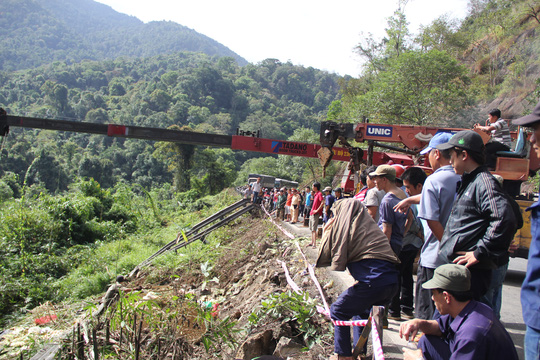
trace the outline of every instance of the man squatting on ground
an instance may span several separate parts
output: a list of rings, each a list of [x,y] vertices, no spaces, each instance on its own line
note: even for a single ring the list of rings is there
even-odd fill
[[[531,232],[532,238],[529,251],[529,255],[526,274],[521,291],[521,300],[523,316],[524,321],[527,327],[525,335],[525,356],[526,360],[536,360],[540,359],[540,258],[540,200],[527,209],[531,211]],[[513,121],[513,124],[531,127],[534,131],[530,139],[533,148],[540,159],[540,101],[536,106],[532,114],[523,117]]]
[[[430,166],[434,172],[426,179],[420,196],[411,196],[401,202],[395,207],[396,211],[405,211],[413,204],[419,204],[418,215],[422,222],[424,233],[424,243],[421,249],[420,258],[417,274],[415,301],[415,318],[430,320],[433,316],[435,309],[431,296],[431,291],[424,289],[421,285],[432,278],[436,268],[445,263],[438,258],[439,244],[452,209],[453,202],[456,194],[457,183],[460,181],[461,177],[455,173],[450,163],[450,150],[438,150],[435,146],[447,143],[452,136],[451,133],[441,132],[434,135],[428,145],[420,154],[427,155]]]
[[[333,320],[367,319],[372,306],[386,304],[390,302],[398,287],[397,257],[390,246],[388,239],[380,230],[361,201],[354,199],[345,199],[335,203],[333,208],[334,216],[325,226],[316,266],[321,267],[329,267],[336,271],[343,271],[347,268],[356,281],[354,285],[343,292],[331,306],[330,313]],[[350,339],[350,326],[334,326],[334,350],[336,354],[331,359],[343,359],[352,360],[352,347]],[[358,340],[362,331],[362,327],[353,327],[354,345]]]
[[[413,341],[419,330],[424,333],[419,342],[417,350],[403,348],[405,360],[416,360],[420,359],[437,360],[447,359],[464,360],[517,360],[518,356],[511,337],[494,314],[490,307],[472,299],[471,284],[471,275],[468,269],[462,265],[452,264],[445,264],[437,268],[432,279],[422,285],[426,289],[431,290],[435,305],[441,317],[436,320],[427,320],[415,319],[401,324],[399,334],[409,341]]]

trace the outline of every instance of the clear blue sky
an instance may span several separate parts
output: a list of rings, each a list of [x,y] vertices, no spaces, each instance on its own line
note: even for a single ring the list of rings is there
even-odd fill
[[[294,64],[314,67],[343,75],[359,76],[362,61],[354,52],[354,47],[360,42],[361,34],[373,33],[378,38],[383,36],[387,17],[391,16],[397,7],[397,0],[338,0],[333,2],[318,0],[278,0],[270,1],[242,0],[96,0],[102,3],[109,5],[118,12],[134,16],[145,22],[156,20],[170,20],[193,29],[225,45],[254,64],[267,58],[276,58],[283,62],[290,61]],[[441,15],[446,14],[453,18],[463,19],[467,12],[467,0],[410,0],[405,8],[410,31],[416,33],[420,25],[426,25]]]

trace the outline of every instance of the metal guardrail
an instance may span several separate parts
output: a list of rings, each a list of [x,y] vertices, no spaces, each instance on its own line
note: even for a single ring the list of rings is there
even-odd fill
[[[132,270],[129,276],[135,275],[142,267],[147,266],[156,258],[169,251],[175,251],[192,243],[198,240],[205,242],[205,237],[213,231],[227,224],[231,221],[239,217],[254,208],[253,204],[247,199],[242,199],[212,215],[195,225],[188,231],[185,233],[180,232],[175,239],[164,246],[155,253],[143,261]],[[242,207],[244,208],[236,212],[236,210]],[[218,220],[218,223],[212,224]],[[208,225],[209,227],[205,229]]]

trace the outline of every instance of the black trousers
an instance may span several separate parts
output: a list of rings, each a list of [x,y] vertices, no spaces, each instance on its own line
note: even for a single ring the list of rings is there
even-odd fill
[[[413,311],[414,291],[413,266],[415,258],[419,249],[409,245],[403,248],[399,254],[399,258],[401,262],[398,266],[399,272],[399,284],[398,293],[393,298],[389,308],[389,314],[396,316],[400,316],[401,309]]]
[[[485,145],[486,161],[486,166],[491,169],[495,169],[496,165],[496,158],[497,160],[496,152],[501,151],[509,151],[510,149],[508,146],[502,143],[495,141],[491,141],[493,142],[489,142]]]
[[[432,279],[434,275],[434,271],[435,269],[424,267],[420,264],[418,268],[417,275],[416,291],[415,300],[415,317],[419,319],[428,320],[432,320],[435,309],[434,302],[433,304],[431,290],[426,289],[422,288],[422,284]]]

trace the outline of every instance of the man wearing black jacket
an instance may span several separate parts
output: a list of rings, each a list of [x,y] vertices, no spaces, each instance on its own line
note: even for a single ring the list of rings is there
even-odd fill
[[[516,219],[512,208],[499,183],[483,165],[485,160],[483,143],[480,135],[473,131],[466,130],[456,133],[447,143],[436,146],[440,150],[451,150],[451,163],[456,173],[462,176],[450,216],[442,238],[439,250],[439,257],[447,263],[455,263],[466,266],[471,272],[472,289],[474,299],[479,300],[487,291],[491,278],[492,269],[505,264],[509,261],[508,248],[515,232],[516,226]]]

